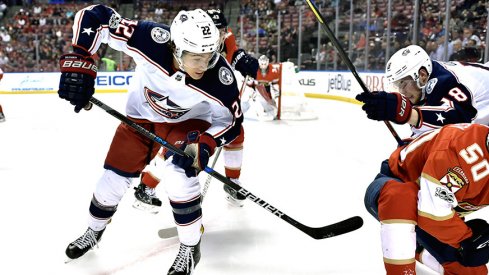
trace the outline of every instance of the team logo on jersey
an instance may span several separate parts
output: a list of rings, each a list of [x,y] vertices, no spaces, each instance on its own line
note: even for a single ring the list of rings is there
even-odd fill
[[[159,114],[167,118],[172,119],[177,119],[189,112],[191,110],[188,108],[183,108],[179,106],[170,100],[168,96],[164,96],[153,91],[145,87],[145,97],[147,101],[153,110]]]
[[[187,15],[183,14],[180,16],[180,20],[182,23],[188,20],[188,19]]]
[[[119,24],[122,19],[120,15],[114,13],[109,20],[109,28],[114,29],[118,28]]]
[[[430,94],[433,90],[437,82],[437,78],[436,78],[429,80],[424,89],[427,94]]]
[[[228,85],[232,84],[234,80],[234,78],[233,74],[229,69],[225,67],[221,67],[219,70],[219,79],[223,84]]]
[[[457,167],[452,168],[448,169],[447,174],[440,179],[440,183],[447,187],[451,192],[455,193],[459,190],[465,185],[468,184],[469,181],[462,169],[463,168]]]
[[[157,43],[162,44],[168,42],[170,38],[170,33],[166,30],[162,28],[158,27],[154,27],[151,31],[151,35],[153,40]]]

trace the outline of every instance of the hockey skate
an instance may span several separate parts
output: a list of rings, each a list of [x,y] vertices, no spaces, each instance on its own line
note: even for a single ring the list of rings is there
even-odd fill
[[[174,262],[168,272],[168,275],[188,275],[192,274],[197,264],[199,263],[201,255],[200,250],[200,241],[194,246],[188,246],[181,243],[180,246],[179,251]]]
[[[133,205],[134,208],[156,214],[159,212],[159,208],[161,207],[162,203],[161,201],[156,195],[155,189],[147,186],[141,183],[135,188],[135,192],[134,194],[136,199]]]
[[[0,112],[0,122],[5,122],[5,117],[3,113],[4,112]]]
[[[246,198],[245,196],[239,193],[235,190],[229,186],[225,184],[223,188],[226,193],[226,198],[229,203],[233,206],[240,207],[242,207]],[[241,185],[241,183],[239,179],[235,179],[231,178],[230,180],[237,184],[237,185]]]
[[[80,237],[68,245],[66,249],[66,255],[71,259],[76,259],[82,256],[91,249],[95,246],[97,246],[105,229],[99,231],[95,231],[90,228],[88,228],[84,234]]]

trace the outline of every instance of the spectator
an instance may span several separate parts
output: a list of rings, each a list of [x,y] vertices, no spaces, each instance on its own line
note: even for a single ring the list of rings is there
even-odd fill
[[[459,53],[462,48],[462,42],[460,39],[456,39],[456,40],[451,42],[452,46],[453,52],[450,56],[449,54],[449,61],[453,61],[460,60],[459,57],[460,53]]]
[[[102,57],[101,60],[102,61],[105,68],[105,71],[111,72],[116,71],[117,67],[117,63],[116,61],[112,59],[112,55],[108,55],[108,57]]]
[[[463,34],[464,40],[462,41],[462,45],[463,47],[472,46],[477,46],[477,47],[481,46],[481,41],[479,37],[475,34],[474,33],[474,29],[472,25],[471,25],[464,27]]]

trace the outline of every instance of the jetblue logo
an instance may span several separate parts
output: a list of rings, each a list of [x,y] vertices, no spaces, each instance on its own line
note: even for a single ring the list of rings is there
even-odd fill
[[[328,90],[346,91],[350,91],[351,89],[351,79],[346,79],[343,75],[339,74],[336,74],[335,76],[329,79],[328,87],[329,89]]]

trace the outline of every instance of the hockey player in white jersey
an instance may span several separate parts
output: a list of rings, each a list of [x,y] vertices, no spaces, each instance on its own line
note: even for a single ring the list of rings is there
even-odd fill
[[[362,108],[367,114],[368,118],[376,120],[387,120],[399,124],[410,124],[414,137],[426,131],[440,128],[444,125],[456,123],[476,123],[489,125],[489,68],[482,64],[450,61],[446,62],[431,60],[427,53],[420,47],[416,45],[411,45],[396,52],[387,63],[385,77],[387,81],[387,88],[391,88],[398,92],[364,92],[357,95],[356,99],[365,103]]]
[[[219,10],[207,10],[207,12],[220,32],[220,53],[230,64],[234,64],[234,73],[240,88],[240,95],[245,90],[244,81],[244,76],[248,76],[256,79],[258,67],[258,61],[243,50],[237,47],[235,36],[229,28],[227,21],[223,13]],[[162,203],[157,195],[155,189],[163,177],[160,167],[161,157],[165,152],[161,152],[152,161],[143,172],[141,176],[141,183],[135,189],[135,201],[133,205],[135,208],[157,214]],[[243,156],[243,145],[245,137],[245,132],[243,127],[241,127],[240,135],[234,140],[223,147],[223,151],[225,171],[225,175],[235,183],[241,185],[240,178]],[[231,205],[239,207],[243,206],[245,197],[226,185],[223,185],[226,194],[226,198]],[[241,101],[243,113],[246,111],[245,104],[241,96]]]
[[[123,51],[134,59],[137,65],[129,90],[126,112],[128,117],[150,131],[191,154],[193,158],[177,155],[167,154],[163,166],[166,182],[165,186],[178,230],[180,245],[178,254],[167,274],[191,274],[200,259],[200,245],[202,222],[200,187],[197,175],[207,164],[215,148],[233,140],[239,135],[242,121],[238,87],[230,66],[218,53],[219,41],[219,32],[207,13],[200,9],[179,12],[170,26],[147,21],[136,21],[123,18],[112,9],[101,5],[93,5],[78,11],[75,17],[73,40],[73,53],[63,55],[60,60],[61,74],[58,95],[75,106],[75,112],[79,112],[89,101],[94,92],[94,80],[98,71],[91,57],[103,42],[115,49]],[[159,144],[145,138],[124,124],[119,124],[104,163],[105,171],[97,184],[90,203],[88,228],[83,235],[68,245],[66,255],[72,259],[80,257],[97,244],[123,196],[131,184],[131,179],[138,177],[145,166],[156,154],[160,148]]]

